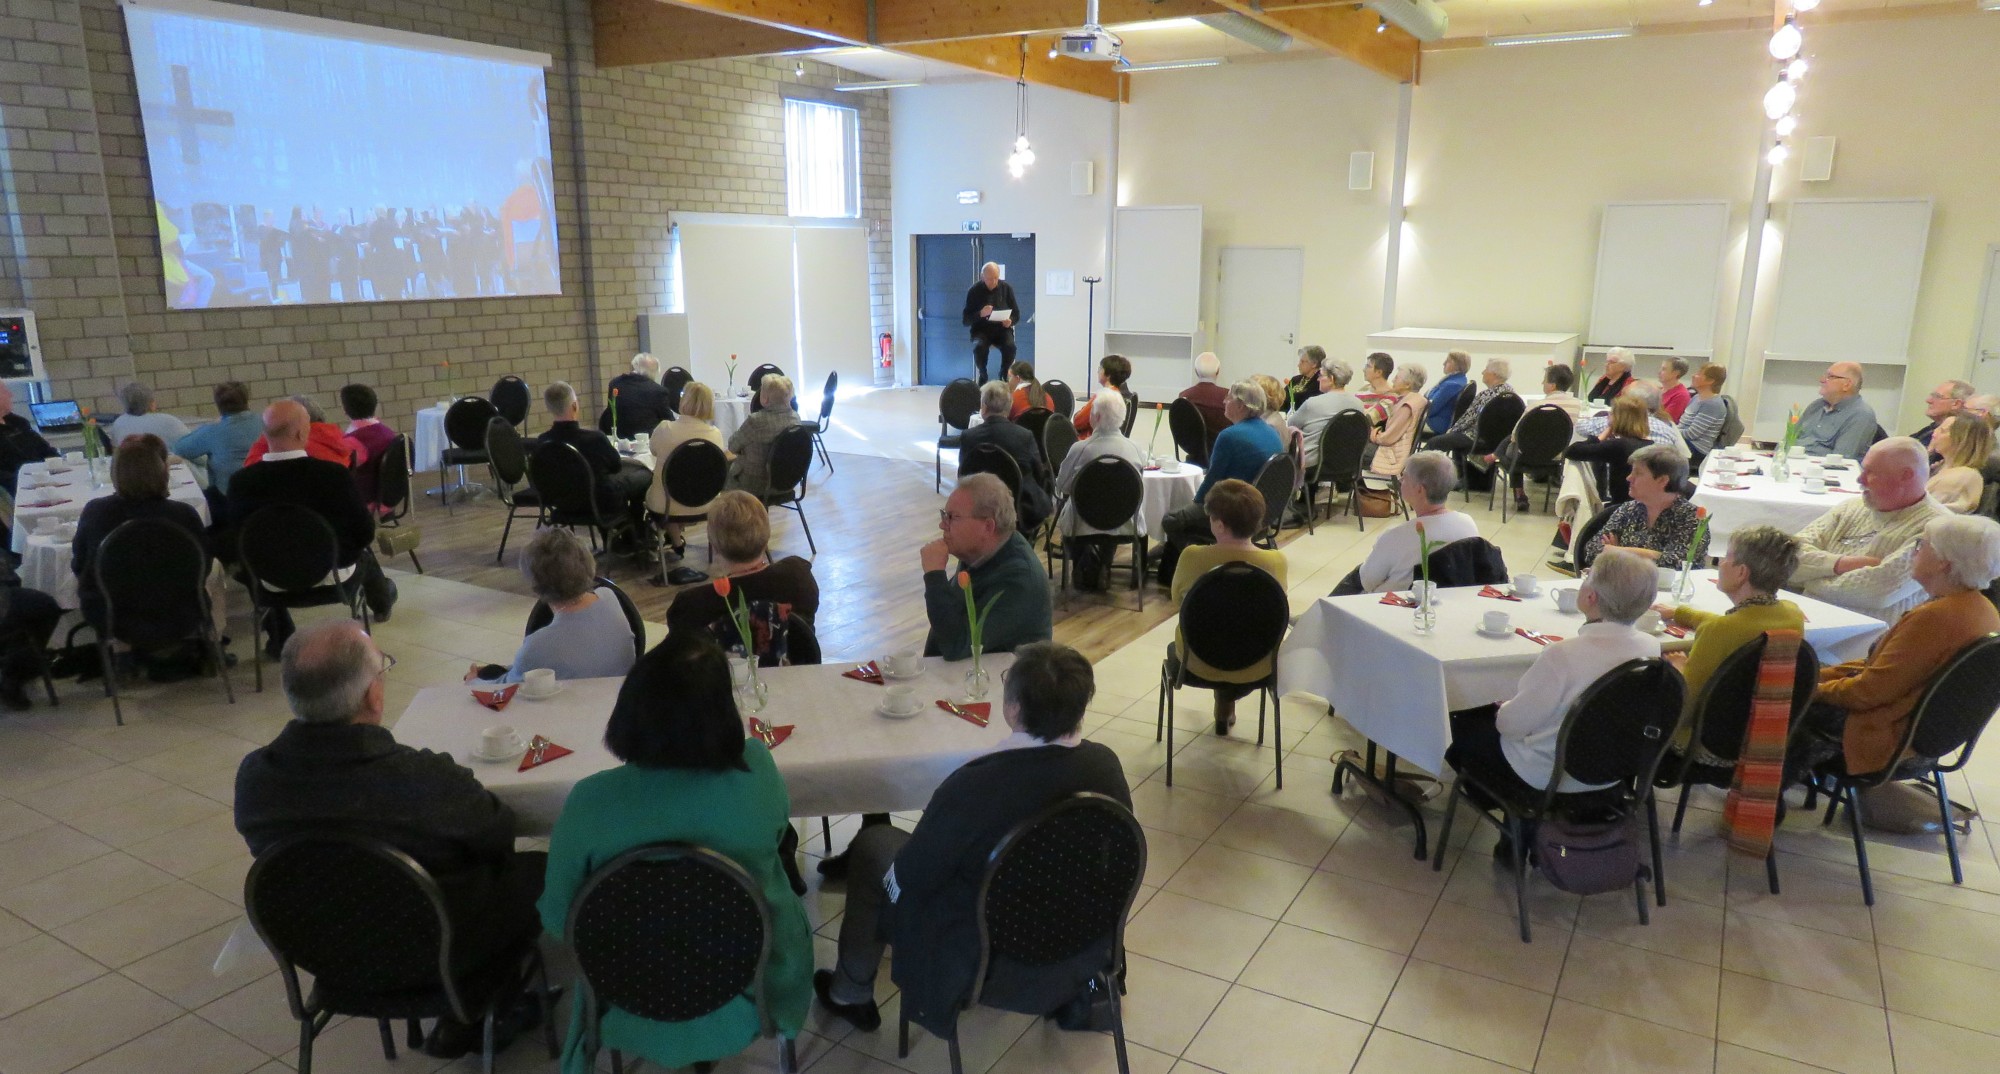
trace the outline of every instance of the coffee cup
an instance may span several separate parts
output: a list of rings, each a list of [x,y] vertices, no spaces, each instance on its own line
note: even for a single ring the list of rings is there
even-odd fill
[[[1825,456],[1824,461],[1827,466],[1837,466],[1844,463],[1844,456],[1839,453],[1829,453]]]
[[[556,675],[553,669],[537,668],[526,671],[522,680],[524,693],[531,697],[545,696],[555,691],[557,687]]]
[[[1803,469],[1804,478],[1808,481],[1823,479],[1825,475],[1825,467],[1819,463],[1808,463]]]
[[[73,451],[63,454],[63,461],[70,464],[79,464],[83,462],[85,457],[82,451]]]
[[[1634,626],[1639,630],[1648,633],[1655,633],[1660,629],[1662,620],[1658,611],[1649,609],[1639,617]]]
[[[57,535],[64,525],[63,519],[57,516],[51,515],[37,519],[35,525],[35,532],[44,535]]]
[[[1523,597],[1532,597],[1538,593],[1538,580],[1533,574],[1518,574],[1513,577],[1512,582],[1515,595]]]
[[[1787,452],[1789,458],[1804,458],[1806,454],[1805,448],[1801,445],[1794,445]]]
[[[1821,477],[1808,476],[1804,482],[1803,488],[1806,493],[1824,493],[1827,489],[1827,482]]]
[[[510,752],[519,746],[519,738],[515,728],[510,725],[496,725],[484,729],[481,734],[481,752],[487,756],[497,756]]]
[[[1509,616],[1507,612],[1499,610],[1485,612],[1482,618],[1482,629],[1491,634],[1497,634],[1506,631],[1509,627]]]
[[[1553,590],[1553,597],[1560,611],[1567,613],[1575,613],[1578,608],[1578,589],[1573,587],[1566,587]]]
[[[1656,572],[1657,578],[1657,588],[1663,590],[1670,590],[1675,587],[1679,580],[1680,569],[1675,567],[1659,567]]]
[[[905,650],[885,656],[881,662],[882,669],[891,675],[904,676],[916,674],[920,667],[920,656],[916,651]]]
[[[914,688],[909,686],[891,686],[886,689],[883,706],[886,711],[901,714],[913,712],[920,704]]]
[[[1170,457],[1159,460],[1160,472],[1167,474],[1174,474],[1179,472],[1181,465],[1180,460]]]
[[[1411,596],[1420,606],[1432,603],[1435,599],[1435,587],[1433,583],[1419,579],[1412,582],[1411,587]]]

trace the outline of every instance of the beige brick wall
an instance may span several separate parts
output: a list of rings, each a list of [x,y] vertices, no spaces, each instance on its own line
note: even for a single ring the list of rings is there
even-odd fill
[[[0,300],[35,308],[55,390],[109,408],[114,385],[135,375],[159,388],[161,408],[205,417],[212,383],[240,378],[258,399],[309,390],[330,406],[339,385],[359,380],[376,386],[390,422],[408,428],[414,412],[448,391],[484,390],[502,374],[518,373],[538,385],[561,376],[588,392],[625,367],[636,342],[637,315],[662,308],[672,288],[667,214],[674,211],[784,213],[783,96],[795,92],[827,99],[836,71],[809,61],[798,78],[792,60],[750,59],[599,71],[591,61],[591,28],[585,0],[250,0],[259,7],[551,53],[549,92],[564,292],[559,296],[170,312],[164,298],[146,158],[122,15],[113,0],[0,0],[0,195]],[[864,218],[871,222],[871,292],[877,332],[891,325],[887,104],[874,94],[862,106]],[[571,131],[570,75],[578,88],[581,131]],[[565,17],[579,58],[572,73],[565,58]],[[590,222],[587,294],[582,217]]]

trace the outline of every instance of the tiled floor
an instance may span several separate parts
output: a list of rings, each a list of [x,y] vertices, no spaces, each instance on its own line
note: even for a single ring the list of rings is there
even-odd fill
[[[1629,897],[1574,898],[1534,885],[1535,943],[1518,942],[1507,874],[1493,868],[1485,826],[1462,822],[1442,873],[1411,859],[1409,829],[1357,791],[1330,796],[1328,754],[1354,744],[1351,732],[1308,698],[1285,705],[1286,788],[1273,787],[1270,752],[1253,745],[1249,710],[1235,740],[1199,733],[1207,698],[1184,697],[1174,789],[1165,788],[1153,732],[1154,684],[1167,626],[1102,661],[1089,732],[1124,758],[1151,851],[1146,887],[1131,922],[1128,1026],[1134,1070],[1241,1074],[1556,1071],[1990,1073],[2000,1069],[2000,871],[1993,825],[1982,822],[1966,844],[1966,884],[1951,886],[1938,839],[1872,837],[1878,905],[1862,906],[1847,836],[1796,814],[1780,838],[1785,894],[1767,894],[1760,863],[1734,860],[1714,834],[1719,796],[1703,794],[1669,852],[1670,903],[1640,927]],[[247,857],[229,819],[232,771],[243,752],[270,739],[285,718],[279,692],[249,693],[246,667],[233,707],[211,681],[141,689],[122,730],[88,687],[68,686],[62,707],[0,718],[0,1074],[232,1074],[289,1069],[297,1037],[269,962],[250,959],[217,975],[212,964],[236,922]],[[456,681],[467,662],[512,652],[527,601],[450,582],[403,576],[404,601],[379,636],[401,662],[389,675],[392,714],[422,685]],[[1109,1038],[1061,1032],[1038,1020],[982,1009],[964,1020],[967,1069],[1008,1074],[1113,1070]],[[854,1035],[816,1015],[800,1053],[815,1074],[946,1070],[943,1046],[922,1035],[909,1060],[895,1060],[893,1031]],[[1325,592],[1367,549],[1351,525],[1325,527],[1287,548],[1297,605]],[[416,1054],[387,1064],[367,1023],[341,1022],[315,1052],[320,1071],[431,1071],[444,1065]],[[1484,524],[1517,566],[1540,561],[1548,518]],[[1953,788],[1966,801],[2000,803],[2000,749],[1990,749]],[[808,902],[826,964],[843,900],[816,880]],[[506,1072],[554,1069],[525,1041],[501,1057]],[[723,1069],[773,1070],[774,1051],[760,1046]]]

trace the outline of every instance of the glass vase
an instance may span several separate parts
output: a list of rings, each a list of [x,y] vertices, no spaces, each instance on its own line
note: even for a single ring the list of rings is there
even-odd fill
[[[990,682],[988,673],[983,666],[983,647],[977,644],[972,647],[972,666],[965,676],[965,690],[968,701],[980,701],[985,699],[989,691]]]
[[[1695,583],[1692,576],[1693,568],[1692,560],[1683,564],[1671,593],[1673,599],[1675,603],[1684,605],[1690,603],[1694,594]]]
[[[1783,483],[1789,480],[1790,472],[1789,462],[1785,447],[1781,446],[1774,454],[1771,475],[1775,482]]]
[[[731,655],[729,662],[739,710],[746,715],[760,714],[768,705],[768,685],[761,680],[757,661],[753,658]]]

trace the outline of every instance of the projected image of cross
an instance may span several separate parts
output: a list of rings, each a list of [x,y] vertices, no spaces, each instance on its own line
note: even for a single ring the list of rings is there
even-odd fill
[[[166,116],[177,123],[183,163],[190,166],[200,165],[200,150],[199,139],[201,126],[233,127],[234,117],[232,112],[212,109],[199,108],[194,105],[189,68],[183,65],[175,65],[171,68],[174,93],[173,103],[166,111]]]

